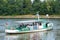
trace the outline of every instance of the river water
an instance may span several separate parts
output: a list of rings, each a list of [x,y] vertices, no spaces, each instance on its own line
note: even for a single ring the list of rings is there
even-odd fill
[[[29,33],[25,34],[27,33],[23,34],[7,34],[4,32],[5,28],[5,26],[3,26],[7,23],[6,22],[10,25],[13,25],[13,21],[28,20],[31,20],[29,19],[0,19],[0,40],[60,40],[60,19],[41,19],[44,20],[48,21],[48,20],[53,23],[54,27],[53,25],[53,30],[41,32],[31,33]],[[34,19],[33,18],[33,20],[34,20]]]

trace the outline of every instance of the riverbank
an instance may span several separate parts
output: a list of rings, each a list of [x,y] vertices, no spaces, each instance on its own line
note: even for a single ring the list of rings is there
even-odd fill
[[[15,16],[0,16],[0,18],[37,18],[37,16],[35,15],[19,15]],[[60,15],[51,15],[48,17],[47,17],[44,15],[40,15],[40,18],[60,18]]]

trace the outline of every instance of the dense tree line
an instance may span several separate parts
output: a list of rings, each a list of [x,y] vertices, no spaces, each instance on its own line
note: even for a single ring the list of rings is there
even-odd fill
[[[49,15],[54,14],[60,14],[60,0],[43,0],[45,1],[38,0],[34,0],[32,4],[31,0],[0,0],[0,15],[19,15],[32,14],[37,14],[35,13],[39,12],[39,14],[44,14],[42,15],[47,14],[51,14]]]

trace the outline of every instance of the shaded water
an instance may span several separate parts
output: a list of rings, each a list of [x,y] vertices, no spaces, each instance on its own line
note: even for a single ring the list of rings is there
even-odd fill
[[[33,33],[21,34],[17,34],[11,35],[13,34],[7,34],[5,35],[4,31],[5,27],[1,26],[0,27],[0,31],[3,31],[1,32],[0,33],[0,40],[60,40],[60,19],[43,19],[45,20],[49,21],[48,20],[54,24],[53,29],[54,30],[41,32]],[[11,22],[13,25],[13,21],[22,20],[31,20],[29,19],[0,19],[0,24],[5,24],[7,21],[11,26]]]

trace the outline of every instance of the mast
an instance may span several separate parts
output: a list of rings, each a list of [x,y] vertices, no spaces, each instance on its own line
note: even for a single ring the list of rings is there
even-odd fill
[[[36,14],[38,18],[38,22],[39,20],[39,12],[36,13],[38,14]]]

